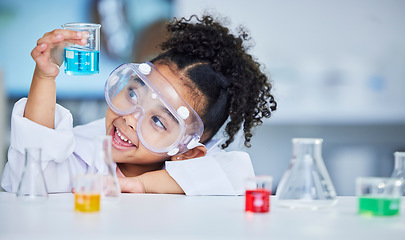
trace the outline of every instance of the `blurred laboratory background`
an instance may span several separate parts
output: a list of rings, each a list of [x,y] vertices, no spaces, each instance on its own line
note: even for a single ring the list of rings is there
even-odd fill
[[[38,40],[43,34],[69,22],[93,22],[101,24],[100,74],[85,77],[64,75],[63,66],[57,80],[58,102],[73,113],[74,126],[104,117],[106,106],[104,99],[104,83],[110,72],[119,65],[126,62],[139,62],[147,60],[157,53],[156,45],[164,38],[164,23],[174,17],[185,17],[206,12],[222,17],[231,29],[236,31],[241,24],[248,29],[252,38],[251,54],[262,64],[263,69],[272,79],[275,97],[278,102],[278,110],[255,131],[251,148],[245,148],[240,137],[231,145],[230,150],[245,150],[250,153],[256,174],[272,175],[274,179],[273,189],[290,163],[292,152],[291,139],[296,137],[323,138],[323,159],[339,195],[354,195],[354,179],[359,176],[390,176],[394,167],[394,151],[405,151],[405,43],[405,1],[399,0],[308,0],[304,1],[288,0],[280,1],[272,0],[71,0],[62,2],[50,0],[27,1],[23,0],[0,0],[0,159],[0,170],[4,166],[10,135],[10,116],[13,105],[19,98],[27,96],[35,64],[30,55]]]

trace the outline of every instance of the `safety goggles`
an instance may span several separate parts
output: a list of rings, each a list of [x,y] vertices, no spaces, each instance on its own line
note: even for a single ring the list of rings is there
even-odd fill
[[[124,116],[131,114],[137,119],[136,132],[141,143],[152,152],[158,155],[171,156],[182,153],[199,145],[199,142],[204,129],[202,121],[198,115],[194,110],[176,91],[170,83],[156,68],[152,63],[147,62],[139,64],[131,63],[124,64],[116,68],[110,75],[105,85],[105,99],[110,108],[118,115]]]

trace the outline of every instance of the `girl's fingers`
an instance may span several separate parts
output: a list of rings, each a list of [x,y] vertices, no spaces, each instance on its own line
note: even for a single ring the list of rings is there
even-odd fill
[[[84,45],[88,42],[87,41],[86,39],[82,39],[78,40],[71,40],[65,41],[73,44]]]
[[[51,32],[47,33],[41,38],[37,41],[37,45],[40,45],[44,43],[57,44],[63,41],[67,41],[76,43],[77,44],[83,45],[87,42],[88,34],[87,32],[79,32],[71,30],[61,29],[56,29]]]
[[[32,50],[31,55],[37,65],[36,69],[38,70],[38,73],[48,76],[50,75],[55,76],[58,74],[59,70],[58,66],[62,63],[61,58],[63,51],[64,45],[65,47],[64,41],[74,44],[85,45],[89,36],[87,32],[79,32],[71,30],[61,29],[57,29],[50,32],[44,34],[44,36],[37,41],[37,46]]]
[[[44,51],[46,51],[48,45],[45,43],[41,43],[43,44],[38,45],[32,50],[31,55],[34,60],[38,58]]]
[[[34,60],[37,64],[38,66],[42,67],[46,67],[51,61],[51,53],[49,45],[45,43],[42,44],[37,46],[32,50],[31,55]]]

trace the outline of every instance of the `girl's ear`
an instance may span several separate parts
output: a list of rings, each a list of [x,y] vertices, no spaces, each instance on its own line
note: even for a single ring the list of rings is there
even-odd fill
[[[183,160],[191,159],[205,156],[207,152],[207,150],[205,146],[201,145],[189,150],[186,152],[179,155],[173,156],[171,158],[172,161],[176,161]]]

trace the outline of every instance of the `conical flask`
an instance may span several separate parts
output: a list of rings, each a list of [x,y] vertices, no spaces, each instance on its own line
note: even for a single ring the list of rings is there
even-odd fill
[[[46,200],[48,197],[48,193],[40,161],[41,161],[41,148],[25,148],[25,163],[22,175],[19,184],[18,189],[16,194],[19,199],[33,201],[38,202],[36,201]]]
[[[396,152],[394,153],[395,161],[394,170],[391,176],[393,178],[400,178],[402,181],[403,183],[405,180],[405,152]],[[402,195],[405,196],[405,184],[404,182],[402,185]]]
[[[113,161],[111,151],[111,144],[112,136],[98,136],[95,141],[96,146],[95,147],[95,157],[94,161],[104,161],[107,167],[107,171],[103,174],[101,172],[102,184],[102,191],[101,195],[103,200],[114,201],[118,200],[121,195],[121,191],[116,172],[116,165]]]
[[[307,208],[314,209],[333,206],[337,201],[336,196],[336,192],[323,161],[321,151],[323,139],[315,138],[296,138],[292,139],[293,147],[293,153],[290,165],[280,181],[278,188],[276,192],[277,201],[279,205],[291,208]]]

